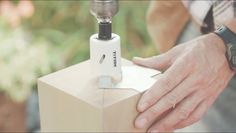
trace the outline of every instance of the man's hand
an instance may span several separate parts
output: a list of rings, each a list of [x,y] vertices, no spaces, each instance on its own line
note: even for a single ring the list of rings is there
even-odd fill
[[[157,132],[170,131],[188,126],[198,121],[213,103],[221,92],[222,92],[234,74],[234,72],[230,69],[225,55],[226,49],[221,39],[215,34],[211,33],[181,45],[176,46],[166,53],[150,58],[134,58],[133,62],[140,65],[160,70],[165,70],[165,72],[160,76],[155,84],[147,91],[142,96],[138,104],[138,109],[141,113],[137,118],[134,125],[138,128],[149,128],[149,131]]]

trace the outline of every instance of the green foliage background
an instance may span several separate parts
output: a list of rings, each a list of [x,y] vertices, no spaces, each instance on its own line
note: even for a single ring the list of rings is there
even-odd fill
[[[36,11],[33,17],[24,23],[28,30],[31,31],[34,37],[39,38],[39,37],[44,38],[49,41],[55,51],[59,53],[56,54],[62,55],[61,58],[66,63],[64,64],[69,65],[74,64],[89,58],[89,36],[97,32],[97,23],[94,17],[90,14],[89,9],[89,0],[83,0],[81,1],[34,1]],[[121,36],[122,42],[122,53],[123,57],[130,59],[134,56],[148,56],[152,55],[156,53],[154,46],[151,41],[147,32],[146,28],[145,17],[149,2],[147,1],[120,1],[120,9],[117,15],[113,19],[113,32]]]
[[[89,0],[67,0],[37,0],[33,2],[35,9],[34,15],[28,19],[24,19],[20,26],[13,28],[5,23],[4,18],[0,18],[0,28],[2,29],[0,33],[0,73],[6,77],[4,78],[0,78],[0,91],[5,93],[15,100],[20,101],[25,100],[30,93],[32,88],[36,88],[37,78],[52,72],[82,61],[89,59],[89,39],[92,34],[97,33],[97,20],[89,13]],[[117,15],[113,19],[113,32],[121,36],[122,56],[130,60],[134,56],[140,56],[145,57],[157,54],[155,48],[147,32],[145,19],[149,1],[134,1],[120,0],[120,9]]]

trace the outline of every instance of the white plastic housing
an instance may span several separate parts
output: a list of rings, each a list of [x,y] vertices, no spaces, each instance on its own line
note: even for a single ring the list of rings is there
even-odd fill
[[[98,38],[98,34],[95,34],[90,37],[90,55],[92,74],[93,74],[98,78],[99,82],[99,87],[104,88],[108,88],[113,86],[113,84],[115,84],[121,81],[122,77],[121,64],[121,57],[120,42],[120,38],[118,35],[114,34],[112,34],[112,39],[110,40],[99,40]]]

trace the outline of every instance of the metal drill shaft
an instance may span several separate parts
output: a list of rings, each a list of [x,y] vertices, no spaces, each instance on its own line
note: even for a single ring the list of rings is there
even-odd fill
[[[102,40],[109,40],[113,37],[111,36],[112,34],[112,26],[111,22],[100,22],[99,25],[99,29],[98,38]]]

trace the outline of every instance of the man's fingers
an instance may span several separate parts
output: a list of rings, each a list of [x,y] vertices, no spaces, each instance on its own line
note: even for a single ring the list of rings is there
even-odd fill
[[[191,125],[199,120],[204,114],[207,110],[210,103],[211,104],[215,101],[216,97],[220,94],[221,90],[217,90],[219,91],[214,95],[210,97],[207,97],[207,93],[205,91],[197,90],[197,91],[183,100],[174,111],[173,110],[170,114],[173,113],[173,114],[172,117],[173,119],[165,120],[167,121],[166,123],[168,124],[162,124],[162,121],[163,121],[169,117],[170,115],[163,119],[163,120],[159,122],[159,125],[166,125],[164,130],[173,130],[183,128],[187,126]],[[217,88],[217,84],[213,84],[209,87]],[[175,117],[178,116],[180,117]],[[180,119],[182,118],[183,120]],[[160,128],[162,131],[161,127]],[[172,112],[176,112],[174,113]],[[185,119],[186,118],[188,119]]]
[[[135,64],[147,67],[156,69],[161,70],[166,70],[167,68],[171,66],[171,64],[175,61],[178,56],[176,56],[180,54],[179,53],[182,49],[179,47],[173,47],[172,49],[164,53],[157,56],[155,56],[147,58],[134,57],[133,59],[133,63],[135,63]]]
[[[201,102],[203,100],[204,94],[201,93],[203,92],[196,92],[191,95],[190,95],[182,101],[181,102],[175,109],[160,121],[158,122],[149,129],[150,131],[157,130],[163,132],[173,130],[175,129],[175,125],[188,118],[193,111]]]
[[[160,55],[147,58],[134,57],[133,59],[133,63],[135,63],[135,64],[151,68],[160,70],[164,70],[168,68],[170,66],[171,62],[171,57],[169,55],[165,54],[162,54]]]
[[[184,100],[185,101],[184,97],[185,98],[186,97],[196,90],[197,89],[191,89],[192,85],[191,83],[194,82],[195,79],[192,77],[186,79],[181,83],[173,90],[164,96],[155,104],[147,110],[140,115],[137,119],[137,121],[143,118],[146,118],[148,122],[146,123],[145,127],[149,125],[151,125],[152,122],[164,112],[170,109],[181,101],[180,106]],[[197,100],[201,98],[200,95],[198,95],[192,98],[195,100],[189,100],[190,98],[183,104],[187,104],[182,106],[192,106],[191,103],[187,103],[190,102],[194,103],[196,102],[200,102]]]
[[[191,83],[192,78],[185,78],[188,74],[188,69],[182,70],[181,66],[178,66],[178,63],[177,65],[173,65],[173,68],[171,68],[166,71],[167,75],[163,78],[164,77],[160,77],[159,79],[152,88],[143,94],[138,105],[138,110],[143,113],[138,116],[135,122],[136,127],[139,128],[143,128],[149,126],[158,117],[164,112],[171,108],[174,104],[176,104],[187,95],[188,92],[191,92],[186,90],[191,87],[189,83],[190,82]],[[178,96],[171,95],[167,97],[169,99],[165,99],[158,102],[157,101],[161,99],[164,95],[168,95],[169,92],[178,85],[180,86],[175,92],[179,91]],[[182,88],[184,88],[182,93],[180,93]],[[154,105],[152,104],[157,103]],[[149,108],[148,110],[145,109]],[[146,110],[145,112],[142,111]]]
[[[223,90],[219,89],[218,90],[215,94],[210,97],[209,97],[204,101],[190,114],[189,118],[185,120],[180,122],[181,123],[176,124],[174,128],[176,129],[180,129],[191,125],[195,123],[201,118],[202,118],[204,114],[207,110],[213,103]],[[215,84],[210,87],[216,88],[219,88],[219,85]]]
[[[183,121],[182,121],[176,125],[175,124],[174,129],[179,129],[183,128],[187,126],[189,126],[195,123],[201,119],[205,113],[207,111],[208,107],[207,101],[203,101],[195,110],[195,111],[192,112],[188,119],[187,119]]]
[[[164,74],[160,75],[160,76],[154,85],[147,91],[143,94],[138,104],[138,109],[141,113],[142,112],[151,106],[155,103],[163,96],[169,92],[174,88],[181,82],[186,78],[190,71],[191,70],[187,67],[186,69],[183,65],[186,65],[179,61],[178,63],[178,61],[172,65]]]
[[[207,98],[203,101],[202,101],[200,105],[198,105],[198,106],[190,115],[188,119],[182,121],[177,124],[176,124],[174,128],[176,129],[180,129],[193,124],[197,122],[201,117],[202,119],[202,117],[209,107],[209,105],[213,105],[212,104],[216,99],[222,91],[223,90],[218,89],[216,93],[213,95],[209,97],[205,97],[207,96],[205,90],[204,92],[202,91],[198,91],[199,95],[199,100],[200,98],[200,97],[205,98]],[[219,85],[217,84],[211,84],[210,88],[219,88]]]
[[[188,95],[190,94],[192,89],[189,88],[191,88],[191,84],[188,83],[194,80],[193,78],[187,78],[173,90],[164,96],[157,102],[151,107],[147,110],[141,114],[140,115],[137,119],[138,120],[136,121],[140,120],[144,118],[148,121],[144,127],[146,127],[152,124],[155,120],[157,118],[164,112],[169,109],[170,109],[178,103]],[[138,122],[137,123],[138,126],[139,125]]]

